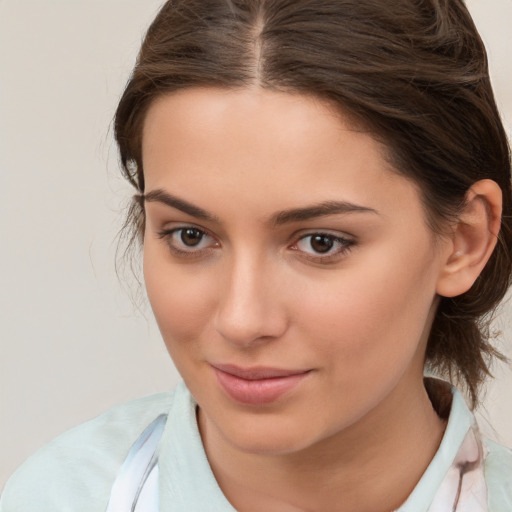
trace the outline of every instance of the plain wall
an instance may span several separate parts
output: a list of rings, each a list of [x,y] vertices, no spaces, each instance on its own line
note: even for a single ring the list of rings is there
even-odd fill
[[[148,307],[138,310],[132,302],[127,287],[136,295],[137,284],[118,279],[114,268],[115,238],[123,220],[122,211],[133,191],[120,179],[110,125],[114,111],[147,24],[156,13],[160,0],[0,0],[0,245],[0,304],[2,316],[0,327],[0,485],[29,454],[62,431],[92,417],[115,404],[139,396],[173,388],[178,377],[165,350]],[[511,0],[473,0],[468,3],[489,49],[496,93],[510,132],[512,119]],[[485,403],[483,430],[512,447],[512,372],[503,366],[496,369],[497,381],[490,386]],[[512,306],[507,305],[499,321],[505,332],[501,344],[512,357]]]

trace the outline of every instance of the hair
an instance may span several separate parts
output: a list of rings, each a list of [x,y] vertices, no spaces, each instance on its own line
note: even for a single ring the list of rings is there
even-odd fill
[[[485,268],[470,290],[456,298],[441,298],[431,331],[426,352],[426,368],[465,387],[475,408],[481,383],[490,373],[490,363],[494,356],[502,357],[492,345],[489,324],[492,314],[511,283],[512,208],[510,147],[493,97],[485,48],[463,0],[241,0],[171,0],[165,3],[149,28],[115,116],[115,133],[124,175],[138,191],[128,215],[127,225],[133,227],[131,243],[144,232],[142,129],[148,107],[159,97],[185,88],[205,86],[232,88],[254,87],[312,95],[335,104],[365,127],[386,146],[394,170],[418,184],[430,227],[438,234],[462,211],[467,191],[476,181],[486,178],[496,181],[503,191],[503,217],[498,243]]]

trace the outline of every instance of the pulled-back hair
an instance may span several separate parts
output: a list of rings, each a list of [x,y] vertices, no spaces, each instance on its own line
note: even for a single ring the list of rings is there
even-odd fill
[[[430,227],[438,234],[463,209],[466,191],[477,181],[486,178],[496,181],[503,191],[503,219],[498,244],[485,268],[470,290],[455,298],[441,298],[427,347],[426,364],[431,370],[467,387],[474,407],[477,402],[479,386],[488,374],[490,359],[498,354],[490,342],[489,323],[492,313],[505,294],[511,282],[512,210],[510,149],[496,106],[490,82],[485,48],[462,0],[172,0],[165,3],[147,32],[134,69],[116,112],[115,129],[124,174],[142,195],[144,191],[144,173],[142,157],[142,129],[147,109],[159,96],[195,86],[214,86],[226,88],[258,87],[313,95],[334,103],[357,120],[388,148],[388,156],[396,172],[414,181],[419,187]],[[144,204],[135,198],[128,221],[139,235],[144,231]]]

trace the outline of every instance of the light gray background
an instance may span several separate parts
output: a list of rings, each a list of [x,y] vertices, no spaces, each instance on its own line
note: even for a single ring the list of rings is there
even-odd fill
[[[147,24],[155,14],[161,0],[0,0],[0,308],[2,319],[0,326],[0,485],[29,454],[62,431],[97,414],[115,404],[142,395],[172,388],[178,379],[147,307],[137,310],[114,272],[115,239],[131,189],[119,177],[115,149],[109,129],[116,105]],[[472,0],[468,3],[489,49],[495,89],[509,132],[512,121],[512,0]],[[512,445],[512,371],[502,366],[496,369],[497,381],[488,388],[482,429],[506,444]],[[500,316],[505,349],[512,357],[512,306],[507,305]],[[127,283],[135,291],[137,284]],[[495,427],[494,434],[487,421]]]

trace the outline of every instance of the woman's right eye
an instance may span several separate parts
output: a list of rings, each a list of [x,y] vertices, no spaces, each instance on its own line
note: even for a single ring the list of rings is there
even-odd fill
[[[195,255],[209,249],[214,248],[219,246],[218,242],[204,231],[198,228],[190,226],[164,230],[159,233],[159,237],[165,240],[172,252],[179,255]]]

